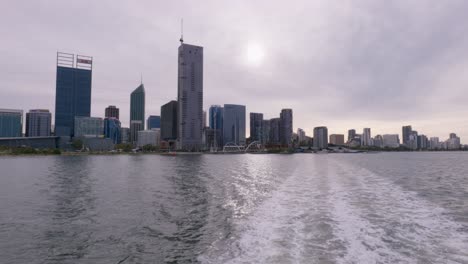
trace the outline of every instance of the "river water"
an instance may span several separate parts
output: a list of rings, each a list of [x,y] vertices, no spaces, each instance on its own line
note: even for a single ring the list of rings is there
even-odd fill
[[[0,263],[289,263],[468,263],[468,153],[447,153],[312,154],[276,155],[247,154],[243,155],[186,155],[172,156],[148,155],[69,156],[0,157]]]

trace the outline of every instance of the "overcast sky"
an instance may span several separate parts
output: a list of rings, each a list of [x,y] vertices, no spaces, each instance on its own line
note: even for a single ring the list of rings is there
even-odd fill
[[[292,108],[294,112],[294,129],[303,128],[310,136],[315,126],[327,125],[330,133],[346,133],[350,127],[362,132],[363,127],[372,127],[372,134],[401,133],[401,125],[410,124],[421,133],[446,139],[451,131],[460,134],[463,143],[468,141],[468,0],[403,0],[383,1],[373,0],[311,1],[233,1],[30,1],[9,0],[0,2],[0,108],[28,109],[45,108],[54,111],[55,103],[56,52],[60,51],[93,56],[92,116],[104,116],[104,108],[110,104],[119,107],[123,125],[128,126],[130,93],[139,85],[142,73],[146,91],[146,115],[160,115],[160,105],[177,98],[177,51],[180,35],[180,19],[184,18],[184,39],[186,43],[204,46],[204,109],[213,104],[245,104],[248,112],[263,112],[265,118],[276,118],[282,108]]]

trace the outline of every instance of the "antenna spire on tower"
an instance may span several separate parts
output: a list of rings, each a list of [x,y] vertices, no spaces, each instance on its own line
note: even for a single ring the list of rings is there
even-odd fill
[[[141,74],[141,86],[143,84],[142,79],[143,81],[142,72]]]
[[[183,19],[181,19],[181,35],[180,42],[183,43]]]

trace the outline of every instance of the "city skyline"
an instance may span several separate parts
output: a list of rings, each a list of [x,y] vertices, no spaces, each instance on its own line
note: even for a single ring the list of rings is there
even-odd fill
[[[246,113],[255,112],[264,113],[264,120],[276,117],[278,108],[294,108],[294,131],[301,127],[310,136],[315,126],[326,125],[331,133],[346,134],[348,129],[354,128],[358,131],[370,126],[373,135],[392,133],[401,135],[401,125],[411,125],[426,135],[444,138],[453,131],[463,139],[468,137],[468,125],[463,119],[468,110],[463,103],[468,99],[463,90],[465,83],[463,72],[465,61],[463,47],[468,40],[463,33],[467,24],[462,12],[467,3],[453,2],[428,6],[419,1],[414,2],[374,3],[363,1],[357,14],[353,5],[345,3],[340,9],[332,3],[318,2],[297,2],[286,18],[294,20],[287,23],[275,4],[267,9],[275,14],[278,21],[273,21],[264,16],[256,18],[253,14],[268,6],[263,3],[248,4],[240,3],[202,5],[198,12],[186,12],[176,4],[116,5],[114,9],[103,12],[105,5],[98,3],[76,3],[78,9],[91,4],[89,13],[84,14],[86,27],[62,18],[65,5],[59,2],[48,4],[32,3],[34,8],[23,10],[21,4],[8,4],[4,20],[22,10],[28,18],[3,31],[8,35],[16,36],[7,39],[3,47],[2,78],[9,96],[0,98],[1,108],[16,109],[49,109],[55,120],[55,52],[60,51],[89,55],[94,57],[91,116],[103,117],[103,110],[109,105],[115,105],[121,109],[122,126],[128,127],[129,113],[128,95],[143,76],[149,103],[145,118],[150,115],[160,115],[160,106],[176,97],[177,77],[176,45],[180,35],[180,17],[185,19],[185,40],[205,48],[204,90],[204,111],[214,104],[246,104]],[[146,12],[165,12],[167,20],[135,18],[135,13]],[[234,11],[225,18],[219,16],[197,19],[202,14],[213,13],[228,7]],[[385,22],[396,16],[403,18],[389,28],[385,28]],[[31,37],[46,40],[31,46],[25,45]],[[120,15],[118,21],[103,22],[106,17]],[[310,45],[306,54],[295,52]],[[29,18],[39,22],[29,27]],[[336,40],[347,29],[352,32]],[[248,137],[250,129],[248,121],[245,128]],[[115,39],[107,34],[114,34],[123,35]],[[99,29],[110,33],[100,36]],[[239,16],[247,19],[237,24]],[[65,37],[56,33],[71,32]],[[421,97],[413,98],[413,94],[425,94]],[[307,16],[302,9],[312,12]],[[296,27],[298,20],[302,26]]]

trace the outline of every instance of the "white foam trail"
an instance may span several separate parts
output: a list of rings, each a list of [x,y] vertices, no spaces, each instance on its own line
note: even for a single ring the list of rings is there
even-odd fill
[[[219,241],[213,245],[213,249],[198,259],[205,263],[468,263],[467,238],[465,233],[456,232],[462,226],[445,215],[444,210],[419,197],[414,193],[406,191],[386,178],[354,165],[334,155],[310,155],[308,161],[304,161],[303,166],[286,180],[260,206],[253,208],[253,212],[249,217],[234,219],[234,232],[228,240]]]
[[[336,168],[336,172],[329,174],[334,203],[333,217],[337,222],[336,235],[345,241],[347,245],[347,254],[338,262],[343,263],[393,263],[397,262],[408,263],[420,262],[427,263],[468,263],[467,240],[466,235],[456,231],[463,226],[444,215],[444,210],[418,197],[415,193],[406,191],[386,178],[373,173],[363,168],[357,168],[350,164],[335,162],[331,168]]]

